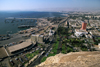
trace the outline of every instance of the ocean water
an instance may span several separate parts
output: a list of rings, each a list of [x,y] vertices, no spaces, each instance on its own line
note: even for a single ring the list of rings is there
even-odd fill
[[[50,17],[65,17],[61,14],[63,13],[55,12],[41,12],[27,11],[20,12],[16,11],[11,11],[13,12],[9,11],[0,11],[0,35],[9,33],[10,34],[17,33],[18,31],[28,29],[26,28],[22,28],[24,29],[18,28],[18,26],[23,25],[34,25],[35,27],[36,23],[36,20],[14,20],[12,23],[12,20],[6,20],[4,19],[9,17],[22,18],[37,18]]]

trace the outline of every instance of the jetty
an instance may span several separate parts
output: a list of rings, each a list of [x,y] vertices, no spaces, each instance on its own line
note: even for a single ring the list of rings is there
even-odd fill
[[[22,25],[18,26],[18,28],[25,28],[34,27],[34,25]]]
[[[17,19],[21,20],[28,19],[26,20],[30,19],[28,20],[35,19],[39,19],[37,18],[15,18],[9,17],[11,18],[5,18],[5,20],[10,20]]]

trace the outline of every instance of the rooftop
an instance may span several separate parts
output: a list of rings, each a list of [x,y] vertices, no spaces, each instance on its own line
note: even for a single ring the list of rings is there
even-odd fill
[[[7,54],[4,47],[0,47],[0,58],[8,57],[7,56]]]
[[[75,31],[80,32],[88,32],[85,30],[75,29]]]
[[[20,44],[8,47],[9,52],[13,52],[27,47],[31,45],[32,43],[28,41],[26,42],[24,42]]]

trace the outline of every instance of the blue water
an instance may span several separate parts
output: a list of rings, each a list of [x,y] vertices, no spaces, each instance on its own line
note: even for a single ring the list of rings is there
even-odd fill
[[[11,11],[5,11],[3,12],[3,11],[0,11],[0,34],[7,34],[7,31],[11,31],[9,32],[10,34],[17,33],[18,31],[23,30],[23,29],[19,29],[18,26],[20,26],[20,25],[37,25],[35,24],[36,23],[36,20],[17,20],[17,21],[15,21],[12,23],[12,20],[7,20],[5,24],[5,18],[8,18],[8,17],[15,17],[15,18],[43,18],[43,17],[65,17],[61,15],[61,13],[58,12],[34,12],[34,11],[28,11],[26,12],[26,11],[23,11],[23,12],[17,12],[17,11],[15,12],[15,11],[12,11],[12,12]],[[24,29],[25,29],[25,28]]]

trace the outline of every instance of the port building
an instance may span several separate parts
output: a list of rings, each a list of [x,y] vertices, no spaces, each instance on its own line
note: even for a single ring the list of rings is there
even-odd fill
[[[33,42],[32,44],[30,39],[29,39],[24,42],[11,46],[7,47],[6,49],[10,57],[11,56],[18,54],[27,50],[31,49],[34,45]]]
[[[0,59],[2,59],[8,56],[6,50],[3,46],[0,46]]]

